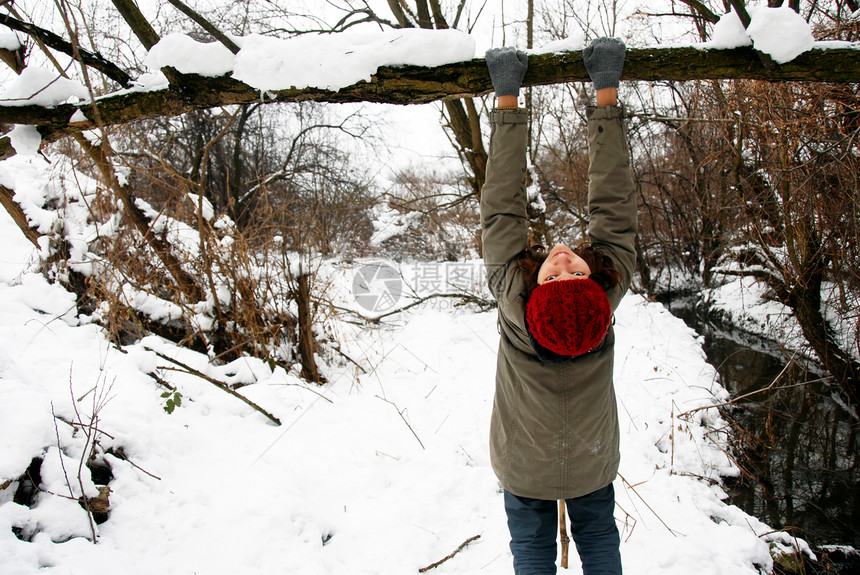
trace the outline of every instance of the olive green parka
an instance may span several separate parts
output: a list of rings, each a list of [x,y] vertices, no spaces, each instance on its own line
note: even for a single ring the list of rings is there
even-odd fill
[[[490,289],[497,301],[500,336],[495,393],[490,432],[490,451],[492,466],[503,488],[517,496],[548,500],[567,499],[585,495],[610,484],[616,476],[619,462],[619,428],[613,374],[615,336],[612,326],[601,345],[587,354],[558,363],[542,363],[533,350],[525,324],[526,281],[515,256],[528,247],[526,173],[527,110],[496,110],[492,112],[489,161],[481,201],[483,255]],[[630,285],[635,262],[634,240],[637,226],[636,204],[622,109],[616,106],[588,108],[589,188],[589,242],[613,260],[622,277],[621,283],[607,292],[613,313]]]

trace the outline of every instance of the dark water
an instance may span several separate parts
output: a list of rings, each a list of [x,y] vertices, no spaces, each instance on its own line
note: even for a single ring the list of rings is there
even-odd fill
[[[860,550],[860,425],[834,397],[819,375],[782,351],[776,342],[751,337],[704,320],[689,305],[666,303],[672,312],[705,337],[705,348],[709,362],[717,368],[723,384],[738,401],[736,406],[725,409],[723,414],[733,427],[734,444],[732,453],[742,471],[741,477],[729,483],[731,502],[776,529],[785,529],[820,549],[826,545],[848,545]],[[839,573],[854,573],[857,566],[846,566]]]

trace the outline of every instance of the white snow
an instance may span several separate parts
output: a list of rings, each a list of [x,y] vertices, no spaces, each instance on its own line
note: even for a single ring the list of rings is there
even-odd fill
[[[85,87],[76,81],[61,76],[55,71],[28,66],[21,74],[8,82],[0,92],[0,105],[11,106],[20,106],[33,104],[49,107],[71,100],[89,100],[89,94]]]
[[[234,54],[219,42],[204,43],[195,40],[184,34],[174,33],[163,37],[149,51],[143,63],[152,71],[157,71],[166,66],[171,66],[183,73],[193,73],[205,76],[220,76],[232,71]]]
[[[374,26],[355,27],[339,34],[306,34],[284,39],[253,34],[236,40],[242,49],[235,56],[220,43],[201,43],[181,34],[169,34],[150,50],[144,62],[153,72],[165,66],[171,66],[184,73],[195,73],[206,76],[218,76],[233,72],[233,77],[263,91],[311,87],[334,90],[368,79],[381,66],[410,64],[424,66],[432,66],[473,59],[475,50],[474,40],[468,35],[455,30],[425,30],[421,29],[381,30]]]
[[[711,39],[707,42],[695,45],[699,47],[711,49],[728,49],[751,45],[757,50],[768,55],[778,64],[783,64],[792,60],[804,52],[814,49],[857,47],[856,45],[844,42],[816,42],[813,36],[811,26],[797,13],[787,6],[772,8],[764,6],[749,6],[747,10],[751,19],[749,27],[744,29],[739,17],[734,10],[722,16],[713,28]]]
[[[569,51],[581,51],[584,47],[584,37],[580,32],[578,34],[554,41],[548,43],[536,49],[527,52],[529,53],[540,54],[558,53]]]
[[[722,16],[718,22],[713,27],[711,38],[708,44],[709,47],[717,49],[728,49],[751,45],[752,41],[745,30],[739,17],[735,11],[731,10],[730,12]]]
[[[69,123],[80,123],[89,122],[89,120],[83,112],[78,108],[69,119]]]
[[[27,155],[33,155],[37,153],[41,144],[41,137],[35,125],[16,125],[8,134],[12,146],[18,154]]]
[[[756,49],[771,56],[775,62],[781,64],[791,61],[799,55],[813,48],[815,42],[810,25],[796,12],[787,6],[777,8],[763,7],[755,7],[749,8],[751,22],[746,31],[752,40]]]
[[[410,221],[415,219],[416,213],[409,213],[405,214],[390,207],[387,202],[376,205],[371,211],[372,224],[374,228],[374,232],[369,241],[376,246],[391,238],[403,233],[409,226]]]
[[[19,49],[21,46],[21,40],[17,32],[14,31],[5,26],[0,25],[0,49],[4,49],[12,51]]]
[[[36,253],[5,212],[0,212],[0,236],[6,249],[0,263],[0,453],[0,482],[13,481],[0,495],[0,556],[4,574],[65,573],[244,573],[402,575],[444,558],[471,536],[481,537],[433,572],[441,573],[508,575],[512,570],[500,488],[489,465],[488,434],[498,337],[495,313],[453,308],[449,300],[435,300],[372,326],[337,320],[331,326],[342,351],[356,362],[324,362],[329,383],[321,388],[302,382],[295,374],[248,357],[217,367],[204,356],[153,336],[117,350],[97,326],[74,314],[74,296],[30,269]],[[661,306],[629,293],[617,313],[616,379],[622,434],[622,458],[616,511],[626,574],[754,574],[770,565],[769,544],[788,549],[790,542],[753,517],[726,503],[720,477],[738,473],[725,454],[724,422],[710,405],[727,399],[712,365],[706,364],[700,338]],[[97,527],[99,543],[89,544],[90,524],[74,497],[95,494],[95,485],[78,471],[86,445],[84,433],[69,426],[79,414],[86,425],[97,412],[100,450],[122,449],[129,461],[107,454],[112,471],[109,520]],[[454,286],[484,293],[481,261],[457,263],[420,262],[400,267],[403,305],[431,290],[445,291]],[[56,195],[55,167],[38,157],[16,157],[3,163],[3,181],[22,190],[22,200],[33,202]],[[323,280],[335,305],[365,313],[352,294],[353,281],[364,263],[323,262]],[[43,457],[42,492],[31,509],[13,502],[11,496],[32,457]],[[157,352],[229,384],[282,420],[279,426],[203,379],[178,371]],[[171,383],[181,395],[182,404],[167,415],[161,388],[150,372]],[[173,311],[154,297],[141,304],[153,317]],[[75,230],[75,211],[69,210],[65,225]],[[573,551],[570,573],[580,573]],[[30,541],[19,540],[11,531],[14,526]]]
[[[233,77],[261,90],[273,90],[308,87],[336,90],[362,80],[369,81],[371,76],[381,66],[409,64],[423,66],[432,66],[473,59],[475,46],[471,37],[459,31],[410,29],[402,30],[380,30],[372,28],[352,29],[340,34],[318,35],[313,34],[301,35],[285,40],[255,35],[245,37],[242,50],[237,54]]]
[[[487,441],[498,337],[495,313],[452,308],[450,300],[435,300],[372,326],[334,320],[330,327],[344,354],[356,361],[324,361],[329,384],[318,388],[252,357],[216,367],[206,357],[152,336],[117,350],[91,318],[75,315],[74,296],[38,273],[39,252],[22,235],[5,211],[0,210],[0,455],[0,505],[0,570],[5,575],[45,573],[136,574],[348,574],[403,575],[444,558],[471,536],[481,537],[431,573],[506,575],[512,572],[501,492],[489,464]],[[616,488],[625,573],[753,575],[771,566],[769,545],[787,549],[792,542],[726,501],[720,478],[738,473],[725,453],[724,421],[710,405],[727,399],[714,368],[706,362],[699,337],[659,305],[629,293],[617,313],[616,383],[622,432],[622,465]],[[308,86],[336,89],[369,77],[380,66],[406,64],[432,66],[474,58],[475,40],[460,32],[354,30],[338,36],[304,36],[283,40],[251,36],[235,39],[242,49],[235,57],[222,46],[170,35],[146,60],[154,71],[138,79],[139,90],[166,85],[158,69],[169,64],[184,72],[217,75],[229,73],[263,91]],[[115,233],[115,221],[95,229],[82,205],[95,184],[80,174],[64,180],[62,162],[20,155],[0,163],[0,179],[42,233],[63,225],[71,242],[76,267],[95,266],[85,251],[87,237]],[[97,413],[100,449],[122,449],[129,460],[107,454],[113,473],[110,520],[98,527],[98,545],[88,542],[90,524],[74,497],[95,494],[94,484],[77,473],[87,444],[84,433],[66,422],[89,421]],[[79,84],[35,68],[4,86],[2,105],[55,104],[89,97]],[[452,267],[425,261],[401,268],[405,296],[426,294],[440,272],[449,285],[481,285],[480,261]],[[756,47],[781,59],[808,45],[804,30],[768,11],[755,14],[774,29],[753,34]],[[363,262],[331,262],[320,267],[334,303],[365,314],[350,291]],[[11,501],[19,479],[34,457],[43,457],[43,489],[32,509]],[[179,371],[156,351],[220,381],[246,384],[238,390],[280,419],[280,426],[205,380]],[[124,297],[152,317],[172,318],[179,310],[151,295],[125,290]],[[170,383],[182,396],[182,404],[167,415],[161,388],[150,373]],[[195,244],[192,229],[173,223],[165,231],[174,243],[183,240],[192,258]],[[716,36],[724,44],[741,41],[735,25],[727,22]],[[16,127],[12,144],[32,151],[36,138]],[[543,47],[543,51],[581,49],[580,37]],[[395,213],[379,208],[379,222],[399,226]],[[63,216],[44,208],[46,201],[65,200]],[[728,307],[737,297],[728,289],[720,293]],[[580,573],[573,548],[571,574]],[[17,538],[11,529],[18,528],[29,541]],[[776,36],[784,46],[769,46]]]

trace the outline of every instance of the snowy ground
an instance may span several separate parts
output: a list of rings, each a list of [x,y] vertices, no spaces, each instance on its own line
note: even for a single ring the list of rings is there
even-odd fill
[[[489,464],[487,446],[497,340],[495,313],[450,308],[450,300],[435,300],[369,328],[342,322],[334,334],[353,363],[328,366],[329,385],[316,387],[253,359],[212,368],[203,356],[152,337],[118,351],[94,325],[82,325],[73,312],[73,296],[29,270],[35,253],[4,211],[0,214],[0,341],[0,485],[10,484],[0,491],[0,571],[5,575],[38,573],[299,574],[359,573],[391,575],[411,574],[448,556],[470,537],[481,536],[430,573],[512,574],[501,494]],[[697,335],[662,307],[629,294],[617,315],[617,383],[622,434],[622,462],[616,513],[626,574],[751,574],[771,565],[769,527],[724,502],[719,477],[735,472],[722,450],[721,420],[714,409],[685,413],[726,398],[713,367],[706,363]],[[101,450],[122,448],[129,461],[107,456],[113,470],[109,520],[97,527],[99,544],[93,545],[87,515],[70,496],[98,495],[94,484],[77,478],[86,435],[53,417],[88,423],[99,398],[98,425]],[[279,418],[280,426],[204,380],[172,370],[155,350],[222,381],[250,383],[239,391]],[[12,496],[32,457],[43,456],[41,493],[32,509],[13,502]],[[335,281],[331,296],[358,310],[350,288],[360,265],[328,268]],[[161,389],[147,373],[156,372],[182,392],[183,403],[168,415]],[[573,549],[570,573],[580,573]],[[403,278],[419,277],[414,267]]]
[[[336,334],[351,362],[328,366],[329,385],[317,388],[254,359],[212,368],[203,357],[152,337],[121,350],[113,348],[95,325],[83,325],[74,314],[74,297],[30,270],[36,252],[0,209],[0,438],[0,573],[175,574],[411,574],[448,556],[470,537],[481,536],[430,573],[512,574],[501,494],[488,462],[487,443],[497,340],[495,313],[446,309],[441,299],[369,327],[341,323]],[[707,364],[696,335],[660,306],[629,294],[617,315],[617,383],[622,434],[622,468],[616,487],[625,573],[740,575],[770,568],[771,529],[724,501],[719,478],[736,472],[723,452],[722,422],[714,409],[693,410],[726,399],[713,367]],[[77,481],[85,434],[60,420],[88,422],[96,409],[101,450],[122,448],[129,461],[107,456],[113,471],[109,520],[98,527],[98,544],[92,544],[90,522],[74,498],[99,493],[91,481]],[[753,43],[783,62],[812,47],[806,28],[786,34],[790,24],[766,25],[749,36],[727,19],[715,37],[715,47]],[[233,68],[248,79],[282,80],[269,74],[281,64],[258,58],[237,67],[231,56],[212,58],[206,47],[172,50],[165,44],[167,54],[185,58],[192,71],[217,63],[217,74]],[[202,379],[176,372],[155,350],[222,381],[248,383],[239,391],[279,418],[280,426]],[[58,93],[32,89],[44,83],[39,71],[30,70],[5,88],[4,97],[37,92],[51,104],[67,100],[79,87],[56,84]],[[12,502],[18,481],[34,457],[43,457],[41,491],[32,509]],[[169,415],[161,389],[147,373],[154,372],[178,388],[184,401]],[[343,305],[356,306],[349,293],[356,268],[332,269]],[[17,128],[12,142],[22,155],[39,145],[32,129]],[[375,57],[392,49],[386,44],[353,57],[372,67],[381,64]],[[437,54],[436,42],[404,45],[401,54]],[[466,41],[463,54],[438,53],[444,61],[472,58],[476,47]],[[143,89],[160,87],[154,76],[139,79]],[[311,50],[328,57],[335,49],[322,44]],[[331,65],[324,69],[356,72],[353,66]],[[290,55],[290,51],[263,47],[263,53]],[[789,51],[772,52],[768,39]],[[766,21],[772,13],[761,10],[753,16]],[[325,80],[326,87],[356,79]],[[575,558],[569,572],[579,573]]]

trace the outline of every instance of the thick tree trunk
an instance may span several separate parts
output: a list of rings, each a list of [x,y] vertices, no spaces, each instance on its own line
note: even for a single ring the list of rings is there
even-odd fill
[[[816,270],[811,273],[804,274],[797,283],[789,296],[787,304],[791,307],[805,337],[826,369],[844,392],[852,404],[860,406],[860,365],[841,349],[830,332],[829,325],[821,310],[821,290],[823,278],[823,270]]]

